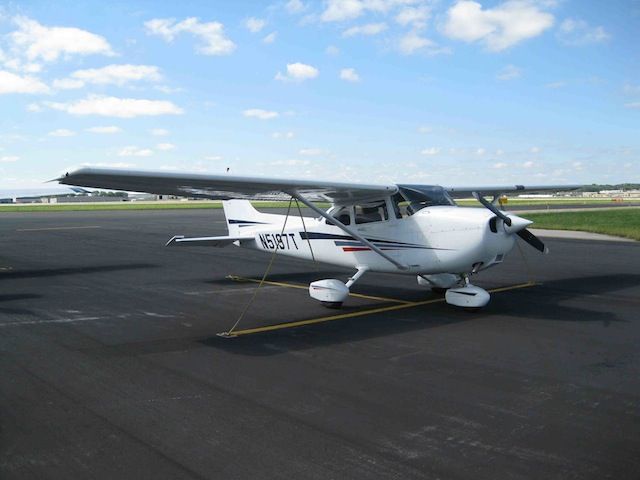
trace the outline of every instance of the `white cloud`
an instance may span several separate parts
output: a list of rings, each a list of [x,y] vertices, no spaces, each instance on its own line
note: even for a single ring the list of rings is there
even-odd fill
[[[175,115],[184,113],[182,109],[169,101],[165,101],[141,99],[123,98],[95,95],[89,95],[88,97],[71,103],[49,102],[42,102],[47,106],[55,110],[64,111],[73,115],[96,115],[126,118],[131,118],[139,116]]]
[[[40,94],[49,92],[49,87],[37,78],[30,76],[21,76],[4,70],[0,70],[0,94],[20,93],[25,94]]]
[[[31,61],[39,59],[46,61],[55,61],[61,56],[101,54],[110,56],[115,55],[105,37],[81,29],[70,27],[47,27],[36,21],[23,16],[16,16],[13,20],[19,29],[8,35],[14,47],[25,55]]]
[[[302,148],[304,149],[300,149],[298,153],[301,155],[310,156],[316,156],[320,155],[324,153],[322,149],[316,148]]]
[[[423,149],[420,153],[423,155],[430,156],[438,155],[440,153],[441,149],[436,147],[429,147],[431,148],[427,148]]]
[[[366,12],[371,12],[384,14],[393,8],[400,5],[415,3],[415,0],[327,0],[325,9],[320,16],[320,20],[324,22],[341,22],[347,20],[352,20],[359,17]]]
[[[321,20],[325,22],[337,22],[354,19],[360,16],[364,11],[364,6],[362,1],[358,0],[328,0],[326,9],[324,11],[321,15]]]
[[[65,90],[74,89],[78,89],[84,87],[85,83],[83,81],[69,78],[62,79],[54,79],[53,83],[53,87],[57,89]]]
[[[581,170],[583,169],[583,165],[582,162],[578,161],[576,161],[572,163],[572,166],[577,170]]]
[[[623,88],[623,92],[626,94],[631,95],[636,95],[640,94],[640,85],[636,85],[626,82]]]
[[[573,46],[580,46],[597,43],[601,43],[610,39],[610,35],[606,32],[602,26],[595,27],[591,27],[586,21],[577,19],[566,19],[560,25],[558,33],[558,38],[563,44]]]
[[[545,87],[551,89],[557,89],[565,87],[567,84],[566,82],[562,81],[558,81],[556,82],[552,82],[545,84]]]
[[[486,149],[484,148],[479,148],[476,150],[476,154],[480,156],[484,155],[486,153]]]
[[[503,81],[512,80],[518,78],[522,75],[522,70],[514,65],[507,65],[496,75],[496,79]]]
[[[522,166],[527,169],[532,168],[535,166],[535,162],[531,161],[525,161]]]
[[[214,155],[210,156],[206,156],[202,158],[204,158],[204,160],[214,161],[218,161],[223,159],[223,156],[219,155]]]
[[[355,82],[360,82],[360,77],[358,73],[352,68],[345,68],[340,71],[340,79],[350,82],[356,83]]]
[[[413,30],[401,37],[398,43],[399,52],[405,55],[411,55],[418,52],[423,52],[429,55],[434,55],[446,53],[450,53],[450,49],[445,47],[441,47],[435,42],[423,36],[417,31]]]
[[[26,73],[39,73],[42,69],[42,64],[26,61],[26,63],[23,59],[16,57],[11,58],[0,58],[0,62],[3,62],[5,67],[12,70],[21,72]],[[14,47],[13,54],[20,55],[25,53]]]
[[[508,164],[503,162],[497,162],[499,163],[495,163],[493,166],[494,169],[502,169],[508,167]]]
[[[332,45],[331,45],[327,47],[325,51],[326,54],[331,56],[335,56],[339,55],[340,51],[336,46]]]
[[[277,139],[291,139],[295,137],[294,133],[290,131],[286,132],[275,132],[271,134],[272,138]]]
[[[286,65],[287,72],[285,76],[279,72],[276,74],[275,79],[283,81],[295,81],[299,82],[304,80],[316,78],[319,74],[319,70],[313,66],[297,62],[296,63],[288,64]]]
[[[184,91],[184,89],[180,87],[172,87],[165,85],[155,85],[153,88],[156,90],[166,94],[169,94],[176,93]]]
[[[77,133],[73,131],[68,129],[55,129],[57,130],[50,131],[47,136],[58,137],[68,137],[75,136]]]
[[[482,9],[482,4],[468,0],[460,0],[448,10],[446,21],[443,27],[444,34],[451,38],[469,42],[481,41],[491,51],[502,51],[524,40],[538,36],[554,24],[554,15],[540,10],[537,4],[530,0],[511,0],[492,8]]]
[[[168,143],[158,143],[155,148],[158,150],[164,151],[168,151],[173,150],[176,148],[174,144]]]
[[[123,130],[119,127],[115,126],[97,126],[95,127],[91,127],[86,129],[86,131],[93,133],[102,134],[113,134],[121,132]]]
[[[170,133],[168,130],[161,128],[155,128],[150,130],[149,129],[149,133],[154,136],[165,136],[169,134]]]
[[[270,165],[292,166],[300,166],[309,165],[311,162],[308,160],[292,159],[289,159],[285,160],[277,160],[270,163]]]
[[[541,152],[541,148],[536,146],[532,147],[531,146],[530,152],[534,154],[540,153]]]
[[[58,80],[54,81],[54,87],[61,88],[81,88],[86,83],[99,85],[114,84],[120,86],[132,81],[158,81],[162,79],[158,67],[147,65],[113,64],[101,68],[93,69],[78,70],[72,73],[68,79]]]
[[[640,102],[632,102],[630,103],[626,103],[625,106],[627,108],[636,109],[640,109]]]
[[[165,41],[170,42],[179,34],[184,32],[189,33],[197,37],[201,40],[202,44],[196,48],[197,52],[206,55],[227,55],[231,53],[235,50],[236,46],[233,41],[226,37],[224,33],[224,24],[217,22],[212,22],[204,23],[200,22],[198,18],[192,17],[176,23],[175,19],[155,19],[145,22],[145,27],[148,34],[161,36]]]
[[[44,109],[37,103],[31,103],[27,105],[26,110],[30,112],[40,112]]]
[[[119,168],[129,168],[137,166],[133,163],[121,162],[98,162],[96,163],[82,163],[81,166],[86,167],[98,167]],[[76,168],[69,168],[66,170],[72,170]]]
[[[403,26],[411,25],[415,28],[424,28],[430,16],[430,9],[425,6],[420,6],[418,7],[408,7],[404,8],[396,15],[395,20],[397,23]]]
[[[260,109],[253,109],[247,109],[242,112],[245,117],[252,118],[256,118],[262,120],[267,120],[279,117],[279,113],[275,111],[271,111]]]
[[[257,33],[261,31],[266,25],[266,21],[265,20],[253,17],[251,17],[247,19],[245,23],[245,27],[252,33]]]
[[[262,42],[266,44],[270,44],[274,43],[277,37],[277,32],[275,31],[267,35],[262,39]]]
[[[424,125],[419,127],[418,128],[418,132],[421,133],[431,133],[433,129],[429,126]]]
[[[145,157],[153,155],[153,151],[148,148],[139,148],[136,146],[126,146],[119,151],[117,155],[120,156],[126,157],[128,156]]]
[[[342,37],[350,37],[358,35],[371,36],[376,35],[388,29],[386,23],[370,23],[364,25],[356,26],[349,28],[343,32]]]
[[[0,157],[0,162],[5,163],[9,163],[18,161],[20,158],[21,157],[17,156],[11,155],[13,156],[4,156]]]
[[[289,0],[285,5],[285,7],[286,11],[293,14],[294,13],[299,13],[305,9],[306,8],[304,4],[299,0]]]

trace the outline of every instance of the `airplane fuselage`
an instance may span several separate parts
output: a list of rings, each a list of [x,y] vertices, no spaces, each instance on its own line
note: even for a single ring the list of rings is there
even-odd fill
[[[357,268],[365,265],[371,271],[412,274],[463,273],[480,270],[501,262],[514,245],[514,236],[507,233],[500,221],[490,225],[493,214],[484,209],[452,206],[437,206],[425,208],[410,216],[354,226],[357,232],[407,268],[403,271],[339,228],[322,219],[304,217],[304,223],[299,216],[289,216],[284,226],[285,215],[270,215],[268,224],[253,222],[235,224],[243,234],[253,234],[253,238],[236,242],[243,247],[309,260],[346,267]]]

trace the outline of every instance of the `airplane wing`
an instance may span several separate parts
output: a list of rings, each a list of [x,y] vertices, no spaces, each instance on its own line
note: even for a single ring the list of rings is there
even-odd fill
[[[253,177],[239,177],[227,175],[210,175],[90,168],[84,168],[65,174],[57,180],[62,184],[98,188],[169,195],[218,199],[271,197],[275,194],[290,194],[294,192],[310,200],[329,201],[336,204],[347,204],[377,200],[398,191],[398,187],[393,184],[372,185],[352,183],[329,182],[309,180],[293,180]]]
[[[570,191],[583,187],[585,185],[546,185],[542,186],[538,185],[512,185],[508,186],[489,186],[467,187],[445,187],[445,189],[452,198],[467,198],[472,197],[475,191],[484,195],[498,195],[510,193],[525,193]]]

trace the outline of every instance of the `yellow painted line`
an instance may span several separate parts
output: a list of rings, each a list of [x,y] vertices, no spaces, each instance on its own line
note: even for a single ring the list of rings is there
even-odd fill
[[[306,320],[281,323],[273,325],[265,326],[233,331],[230,335],[222,334],[220,335],[229,338],[234,337],[297,327],[304,326],[362,316],[399,310],[421,306],[430,304],[441,303],[445,301],[445,297],[416,302],[406,302],[406,303],[357,311],[349,313],[327,316]],[[501,292],[531,287],[539,284],[535,282],[529,282],[520,284],[488,290],[491,293]]]
[[[529,282],[528,282],[511,286],[497,288],[489,290],[487,292],[494,293],[518,289],[532,287],[538,285],[540,285],[540,283],[531,281]]]
[[[349,296],[366,299],[388,302],[403,304],[410,304],[414,302],[397,299],[353,293],[349,292]],[[266,285],[281,286],[281,287],[294,288],[308,290],[308,285],[304,285],[291,283],[268,281],[266,279],[263,283]],[[229,275],[225,278],[238,282],[244,282],[261,283],[260,279],[247,278],[233,275]]]
[[[40,228],[18,229],[15,231],[20,232],[27,232],[48,231],[62,230],[85,229],[91,229],[102,228],[99,226],[68,226],[66,227],[56,227]]]

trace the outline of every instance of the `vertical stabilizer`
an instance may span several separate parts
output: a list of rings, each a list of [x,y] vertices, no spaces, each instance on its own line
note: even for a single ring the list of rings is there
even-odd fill
[[[253,227],[263,225],[267,225],[272,223],[271,218],[273,215],[262,213],[256,210],[248,200],[228,200],[223,202],[223,206],[229,233],[230,236],[235,236],[239,234],[248,227]]]

